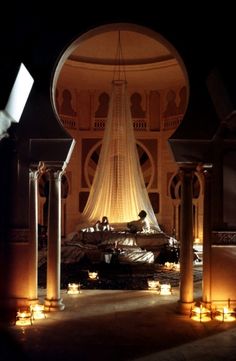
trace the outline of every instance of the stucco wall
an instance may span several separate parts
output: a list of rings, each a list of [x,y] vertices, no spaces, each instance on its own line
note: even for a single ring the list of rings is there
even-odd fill
[[[211,273],[211,291],[212,303],[216,302],[227,301],[223,303],[226,303],[229,298],[233,303],[236,303],[236,289],[235,285],[236,280],[235,276],[236,264],[236,246],[232,245],[226,245],[222,246],[212,246]]]

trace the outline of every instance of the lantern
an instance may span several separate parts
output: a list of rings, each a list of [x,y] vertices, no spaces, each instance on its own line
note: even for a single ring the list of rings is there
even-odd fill
[[[30,310],[31,309],[23,309],[25,310],[21,310],[17,311],[16,318],[16,323],[14,323],[18,326],[25,326],[32,325],[32,314]]]
[[[157,290],[160,286],[160,282],[156,280],[149,279],[147,282],[148,282],[148,289],[150,290],[154,290],[158,291]]]
[[[46,317],[44,310],[44,305],[40,304],[33,304],[35,305],[31,305],[30,307],[32,315],[32,319],[34,320],[45,319]]]
[[[195,321],[202,322],[207,322],[211,320],[212,318],[211,314],[211,310],[205,307],[204,308],[202,304],[199,305],[201,306],[196,306],[196,305],[192,308],[191,309],[190,314],[190,318]]]
[[[89,279],[93,280],[97,280],[98,278],[98,272],[88,272]]]
[[[71,295],[75,295],[80,293],[80,284],[74,283],[70,283],[69,282],[68,287],[67,293]]]
[[[161,284],[160,287],[160,295],[171,295],[172,293],[171,284]]]
[[[217,320],[224,322],[230,322],[235,321],[235,315],[236,317],[235,310],[231,308],[230,303],[230,299],[228,299],[228,305],[222,308],[216,308],[215,312],[214,313],[214,318]]]

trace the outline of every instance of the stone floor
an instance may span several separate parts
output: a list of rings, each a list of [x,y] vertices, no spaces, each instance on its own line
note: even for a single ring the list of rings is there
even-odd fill
[[[174,288],[171,296],[160,296],[156,292],[145,290],[113,290],[83,289],[79,295],[68,295],[65,289],[60,292],[66,307],[64,311],[47,313],[47,319],[35,321],[32,326],[24,327],[14,326],[2,327],[0,346],[0,360],[27,360],[31,361],[64,360],[78,360],[85,361],[102,360],[116,361],[120,360],[155,361],[190,361],[200,360],[205,361],[236,360],[236,321],[229,323],[225,323],[214,320],[206,323],[201,323],[191,320],[189,316],[180,315],[177,311],[179,292],[178,288]],[[194,286],[194,296],[197,300],[201,295],[201,282],[196,282]],[[45,289],[39,289],[39,301],[43,302],[45,295]]]

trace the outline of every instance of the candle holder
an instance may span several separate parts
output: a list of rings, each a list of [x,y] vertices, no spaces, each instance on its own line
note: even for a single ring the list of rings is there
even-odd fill
[[[160,282],[156,280],[150,279],[148,281],[147,279],[148,286],[148,290],[154,291],[158,291],[158,290],[160,286]]]
[[[32,313],[30,309],[28,308],[26,309],[22,309],[18,310],[16,316],[16,320],[15,325],[20,326],[27,326],[32,325]]]
[[[159,294],[162,295],[171,295],[172,293],[172,291],[171,284],[161,284],[160,287]]]
[[[92,280],[96,280],[100,277],[98,277],[98,272],[90,272],[89,270],[88,275],[89,279]]]
[[[45,319],[46,317],[44,306],[45,305],[39,304],[33,304],[35,305],[30,305],[31,315],[32,313],[32,319],[34,320]]]
[[[227,306],[220,308],[216,308],[214,312],[214,319],[215,319],[222,322],[231,322],[236,320],[236,312],[235,310],[231,308],[230,303],[230,299],[228,299],[228,301]]]
[[[73,295],[80,294],[81,292],[81,285],[76,283],[69,283],[68,286],[67,294],[68,292],[68,294]]]
[[[212,320],[212,311],[209,309],[205,307],[201,304],[200,305],[200,306],[195,305],[192,309],[191,307],[190,316],[190,318],[195,321],[202,322],[207,322],[211,320]]]

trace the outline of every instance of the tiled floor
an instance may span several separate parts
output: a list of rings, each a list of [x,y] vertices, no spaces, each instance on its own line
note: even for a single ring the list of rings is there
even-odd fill
[[[1,338],[1,345],[0,361],[8,359],[37,361],[58,360],[80,360],[85,361],[102,360],[117,361],[115,360],[163,361],[204,360],[202,361],[236,360],[236,321],[228,324],[213,320],[207,323],[199,323],[191,320],[188,316],[184,316],[177,313],[177,309],[179,294],[178,289],[174,289],[172,296],[161,296],[150,291],[130,291],[84,290],[78,295],[69,295],[62,289],[62,297],[66,306],[65,310],[60,312],[50,312],[45,320],[35,321],[33,325],[25,328],[13,326],[3,330]],[[201,283],[195,283],[195,298],[201,294]],[[40,290],[40,298],[42,302],[45,295],[45,290]]]

